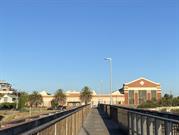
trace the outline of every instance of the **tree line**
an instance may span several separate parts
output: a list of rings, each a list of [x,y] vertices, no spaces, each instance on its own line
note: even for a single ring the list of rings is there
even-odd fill
[[[164,94],[164,95],[158,102],[156,99],[150,100],[152,101],[147,101],[139,105],[138,108],[151,108],[160,107],[165,106],[163,107],[175,106],[179,106],[179,96],[175,97],[171,94]]]
[[[43,99],[42,95],[41,95],[36,91],[35,91],[30,94],[29,94],[25,92],[20,92],[19,94],[18,105],[18,109],[24,109],[24,108],[29,106],[30,107],[36,107],[43,106]],[[59,106],[64,106],[66,103],[66,95],[62,89],[59,89],[55,92],[54,97],[51,102],[51,105],[53,109],[55,109]],[[90,88],[86,86],[81,90],[80,94],[80,98],[81,102],[85,102],[83,103],[87,104],[91,101],[92,97],[92,92]]]

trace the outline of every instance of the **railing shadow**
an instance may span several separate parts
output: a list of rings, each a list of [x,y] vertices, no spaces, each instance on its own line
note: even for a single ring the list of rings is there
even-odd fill
[[[97,108],[98,111],[102,119],[105,124],[106,128],[107,128],[110,135],[126,135],[121,129],[120,131],[120,127],[119,124],[113,121],[112,122],[112,118],[111,120],[110,117],[103,111],[99,108]]]
[[[90,134],[86,128],[84,128],[86,127],[82,125],[82,128],[86,134],[86,135],[90,135]]]

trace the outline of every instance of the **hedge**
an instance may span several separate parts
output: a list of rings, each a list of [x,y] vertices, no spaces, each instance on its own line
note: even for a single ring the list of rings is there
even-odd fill
[[[1,103],[0,105],[0,109],[12,109],[16,107],[16,103],[11,103],[5,102],[7,103]]]

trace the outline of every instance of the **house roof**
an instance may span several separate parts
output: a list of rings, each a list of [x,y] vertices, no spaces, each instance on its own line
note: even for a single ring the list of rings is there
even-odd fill
[[[1,80],[0,79],[0,84],[3,84],[10,85],[12,84],[5,82],[7,81]]]
[[[160,86],[160,84],[156,82],[150,80],[143,77],[141,77],[137,79],[127,83],[124,83],[125,86],[134,87],[153,87]]]
[[[0,80],[0,83],[7,83],[3,80]]]
[[[17,96],[8,94],[4,95],[3,97],[7,96],[13,98],[17,98]]]
[[[43,96],[48,96],[52,94],[47,93],[49,92],[43,91],[38,93]]]
[[[65,94],[70,95],[79,95],[81,93],[79,91],[71,90],[67,91],[66,90]]]
[[[92,95],[97,95],[95,91],[93,89],[92,91]]]
[[[119,92],[119,90],[115,91],[114,92],[113,90],[112,95],[123,95],[123,94]]]

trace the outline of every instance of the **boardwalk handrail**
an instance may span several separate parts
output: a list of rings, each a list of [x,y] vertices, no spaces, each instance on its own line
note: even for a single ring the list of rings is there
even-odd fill
[[[32,129],[26,132],[21,134],[22,135],[31,135],[39,132],[40,131],[44,130],[45,129],[59,121],[64,119],[68,117],[74,113],[78,111],[79,110],[74,110],[76,111],[67,114],[63,116],[51,121],[40,126]]]
[[[67,135],[69,135],[73,132],[74,135],[77,135],[81,126],[89,111],[90,107],[90,105],[84,105],[79,107],[78,107],[67,111],[55,113],[56,114],[51,114],[48,116],[43,117],[35,119],[30,121],[24,122],[17,124],[14,126],[0,129],[0,135],[35,135],[42,132],[43,135],[49,135],[46,133],[50,132],[54,132],[54,135],[56,131],[61,132],[68,132]],[[60,127],[59,129],[60,126],[66,126],[62,129],[66,131],[59,131]],[[68,127],[72,127],[71,128],[67,130]],[[63,122],[64,124],[62,125],[61,123]],[[78,122],[75,122],[76,121]]]
[[[152,114],[156,116],[165,117],[170,118],[168,119],[172,119],[179,120],[179,115],[171,113],[165,112],[154,111],[152,110],[153,111],[144,109],[136,108],[132,108],[123,106],[115,105],[111,105],[115,108],[119,108],[131,111],[139,112],[147,114],[151,114],[152,116]]]
[[[168,113],[164,113],[155,111],[151,111],[142,109],[131,108],[122,106],[110,105],[104,104],[100,104],[99,107],[104,111],[115,121],[119,123],[120,127],[126,134],[133,135],[133,134],[140,135],[179,135],[179,115],[172,114]]]

